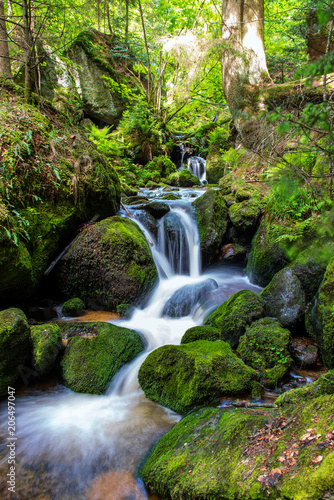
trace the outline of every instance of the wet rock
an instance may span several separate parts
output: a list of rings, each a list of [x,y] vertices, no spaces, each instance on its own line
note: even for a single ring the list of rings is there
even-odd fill
[[[196,209],[199,232],[202,251],[206,260],[211,261],[219,250],[227,229],[228,220],[226,204],[223,197],[219,191],[213,189],[209,189],[191,205]]]
[[[319,360],[319,351],[318,347],[315,342],[307,338],[293,338],[290,342],[289,349],[292,356],[296,362],[299,367],[305,368],[309,368],[314,367],[318,364]]]
[[[79,298],[74,298],[65,302],[62,307],[62,314],[67,317],[77,317],[82,315],[85,311],[85,305],[83,301]]]
[[[311,308],[306,317],[306,326],[307,332],[317,343],[320,349],[323,362],[328,368],[334,368],[334,316],[333,312],[334,296],[334,259],[332,259],[328,265],[322,282]]]
[[[307,401],[309,401],[321,396],[326,395],[334,395],[334,370],[332,370],[322,375],[315,381],[305,386],[294,389],[284,393],[276,400],[276,405],[281,406],[295,404],[303,404]]]
[[[217,328],[221,331],[221,335],[222,339],[230,343],[232,348],[236,348],[239,342],[240,336],[244,334],[247,326],[264,315],[264,304],[262,300],[255,292],[248,290],[242,290],[233,295],[208,316],[204,319],[204,325],[211,326]]]
[[[125,205],[133,206],[131,205],[137,205],[148,202],[148,198],[144,196],[140,195],[134,195],[136,196],[133,196],[123,197],[122,200]]]
[[[142,486],[136,481],[131,473],[124,471],[113,471],[102,475],[95,479],[88,494],[88,500],[147,500],[147,495]]]
[[[33,356],[32,363],[34,369],[38,371],[39,374],[44,374],[50,372],[54,366],[58,355],[62,345],[62,339],[60,327],[55,323],[47,323],[45,324],[31,327],[31,332],[32,352]]]
[[[245,259],[246,258],[247,250],[245,247],[237,244],[230,243],[223,246],[220,253],[219,260],[237,261],[241,261]]]
[[[258,226],[259,220],[261,213],[261,205],[257,202],[250,200],[251,201],[247,201],[239,202],[231,205],[229,209],[229,216],[234,227],[237,229],[238,233],[241,233],[249,235],[254,234]]]
[[[185,414],[198,405],[210,402],[217,396],[236,394],[251,391],[253,383],[258,376],[254,370],[246,366],[232,351],[226,342],[213,342],[202,340],[178,346],[170,345],[161,347],[150,353],[141,366],[138,375],[139,384],[148,398],[181,414]]]
[[[197,340],[209,340],[211,341],[222,340],[221,335],[221,331],[217,328],[206,326],[196,326],[192,327],[185,332],[181,340],[181,344],[184,344],[196,341]]]
[[[30,357],[31,348],[30,343],[30,328],[26,317],[21,309],[13,308],[0,311],[0,396],[4,395],[8,393],[8,386],[13,386],[17,380],[20,374],[20,368],[27,363]]]
[[[241,337],[237,350],[245,363],[255,369],[260,373],[262,382],[268,387],[276,387],[288,372],[292,361],[289,355],[288,349],[290,337],[290,332],[281,326],[278,320],[273,318],[263,318],[253,323],[247,330],[246,334]]]
[[[58,272],[59,287],[66,297],[76,296],[82,299],[90,309],[115,310],[119,304],[137,304],[153,287],[157,279],[157,272],[146,238],[136,223],[129,219],[116,216],[106,219],[85,229],[80,235],[60,262]]]
[[[176,194],[172,193],[168,193],[164,195],[161,198],[164,200],[178,200],[182,198],[181,195]]]
[[[218,288],[217,282],[213,279],[210,278],[200,283],[186,285],[175,292],[165,305],[163,312],[163,316],[176,317],[181,317],[190,315],[194,308],[198,306],[207,299],[209,292]]]
[[[55,318],[57,318],[58,314],[56,309],[52,307],[29,307],[27,311],[26,311],[29,322],[31,324],[32,320],[36,322],[42,322],[49,321]]]
[[[306,309],[306,303],[305,294],[297,275],[289,268],[284,268],[275,275],[267,287],[261,292],[260,296],[265,304],[265,310],[267,315],[273,317],[278,318],[283,327],[294,328],[298,323]]]
[[[121,369],[124,364],[133,360],[144,348],[142,340],[139,334],[133,330],[120,327],[107,323],[73,323],[66,325],[60,321],[59,325],[63,336],[69,337],[64,357],[61,363],[62,369],[62,374],[65,385],[75,392],[94,394],[103,394],[106,390],[115,374]],[[71,328],[74,333],[83,332],[89,332],[90,338],[79,337],[77,336],[71,337]]]
[[[159,219],[166,215],[170,210],[170,208],[168,204],[167,203],[155,201],[156,202],[151,202],[145,205],[143,208],[152,215],[155,219]]]

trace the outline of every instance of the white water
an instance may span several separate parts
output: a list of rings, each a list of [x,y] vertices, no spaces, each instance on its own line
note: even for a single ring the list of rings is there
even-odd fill
[[[145,353],[123,368],[115,378],[105,396],[76,394],[61,386],[51,390],[36,393],[17,399],[17,453],[23,466],[31,464],[40,469],[45,464],[59,483],[59,491],[52,497],[58,499],[91,498],[84,493],[94,478],[110,470],[133,471],[138,461],[153,442],[179,420],[179,416],[145,399],[137,381],[138,369],[149,352],[164,344],[179,344],[183,334],[190,327],[201,324],[206,315],[235,292],[242,289],[259,289],[250,284],[239,270],[222,268],[201,274],[199,238],[197,227],[187,210],[187,205],[184,201],[171,211],[179,219],[186,244],[177,244],[178,251],[172,248],[175,241],[169,241],[165,231],[159,230],[157,242],[151,234],[154,245],[151,250],[159,268],[160,280],[145,308],[135,310],[130,320],[117,321],[119,325],[137,330],[144,336],[147,346]],[[194,304],[190,316],[175,319],[161,315],[164,307],[175,291],[186,285],[199,283],[211,277],[218,283],[218,288],[209,293],[200,303]],[[188,263],[188,274],[180,274],[183,268],[177,265],[178,260]],[[2,433],[6,437],[5,410],[1,410]],[[166,249],[173,262],[166,259]],[[8,459],[4,455],[3,464]]]

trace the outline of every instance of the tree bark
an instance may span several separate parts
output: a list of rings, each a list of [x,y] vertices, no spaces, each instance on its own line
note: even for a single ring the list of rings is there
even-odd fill
[[[31,103],[32,97],[32,90],[34,81],[34,77],[33,72],[34,71],[33,64],[34,45],[33,38],[31,30],[31,15],[30,4],[29,0],[22,0],[22,11],[24,34],[24,56],[25,78],[25,87],[24,94],[26,103]]]
[[[8,38],[6,26],[5,17],[4,2],[0,0],[0,76],[3,78],[12,78],[10,59],[8,42]]]
[[[152,83],[151,72],[150,58],[148,44],[146,34],[145,24],[144,19],[142,7],[141,0],[138,0],[138,3],[140,14],[145,45],[148,63],[148,91],[147,89],[148,102],[150,105],[151,97],[151,87]]]
[[[249,86],[256,86],[271,80],[268,72],[264,48],[264,0],[222,0],[222,39],[223,43],[222,54],[222,78],[224,94],[235,124],[240,131],[240,113],[245,109],[250,92]]]

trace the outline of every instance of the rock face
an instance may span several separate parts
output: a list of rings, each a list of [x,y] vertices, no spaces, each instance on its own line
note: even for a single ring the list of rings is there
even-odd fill
[[[223,197],[219,191],[211,189],[209,189],[203,195],[193,202],[192,206],[194,207],[196,211],[202,251],[206,260],[210,261],[219,250],[227,229],[228,219],[228,211]]]
[[[281,233],[276,231],[280,230],[277,227],[273,229],[267,217],[264,217],[261,222],[260,226],[252,241],[252,246],[247,265],[247,274],[252,282],[260,286],[264,287],[269,284],[274,275],[288,264],[289,260],[285,252],[284,245],[283,243],[277,241],[277,237],[285,232],[284,228],[281,229]]]
[[[210,402],[214,397],[232,394],[239,394],[252,389],[253,383],[257,377],[257,373],[252,369],[248,367],[236,356],[225,342],[212,342],[202,340],[179,346],[170,345],[161,347],[150,353],[140,368],[138,375],[139,382],[147,397],[157,403],[167,407],[181,414],[185,414],[198,405]]]
[[[84,230],[61,261],[59,272],[59,285],[64,294],[69,297],[78,296],[91,308],[102,308],[114,311],[119,304],[137,304],[154,285],[157,278],[157,271],[147,243],[145,237],[137,225],[132,220],[114,216],[106,219]]]
[[[10,308],[0,312],[0,396],[7,394],[7,388],[14,385],[18,378],[20,373],[20,367],[29,361],[31,349],[29,335],[30,337],[30,329],[25,315],[20,309]]]
[[[122,113],[125,109],[126,101],[122,96],[119,90],[120,78],[116,70],[118,65],[111,55],[114,43],[110,35],[103,34],[93,29],[89,29],[79,34],[79,35],[69,49],[67,55],[76,65],[77,76],[76,81],[77,89],[83,101],[85,111],[87,115],[101,121],[103,124],[116,125],[121,117]],[[112,89],[103,81],[103,76],[109,78],[113,84]],[[130,74],[128,74],[129,79],[131,79]]]
[[[41,374],[47,373],[54,367],[57,357],[62,346],[62,340],[60,328],[55,322],[31,327],[31,337],[33,357],[32,364],[34,369],[38,371]]]
[[[239,342],[240,336],[244,334],[247,326],[264,315],[264,304],[262,300],[255,292],[247,290],[243,290],[238,292],[231,297],[208,316],[204,319],[204,325],[211,326],[220,330],[222,339],[230,343],[232,348],[236,348]]]
[[[293,328],[301,318],[306,308],[306,303],[305,294],[301,284],[296,274],[289,268],[284,268],[275,275],[267,287],[261,292],[260,296],[263,300],[265,304],[265,311],[268,316],[278,318],[283,327],[289,328]]]
[[[192,412],[184,418],[159,440],[142,465],[140,473],[148,490],[170,500],[191,499],[234,499],[253,500],[276,499],[297,500],[306,499],[313,500],[329,498],[334,484],[333,422],[331,416],[333,411],[334,395],[324,395],[310,401],[301,399],[301,405],[271,410],[251,409],[202,408]],[[317,423],[313,425],[315,414]],[[275,447],[273,443],[273,434],[275,438]]]
[[[332,259],[327,267],[326,272],[312,307],[306,319],[306,326],[308,334],[316,341],[319,346],[324,364],[329,368],[334,368],[334,316],[333,312],[334,296],[334,259]]]
[[[200,283],[185,285],[174,293],[165,305],[163,311],[163,315],[176,318],[177,317],[181,317],[189,315],[194,309],[196,307],[206,300],[210,292],[218,288],[217,282],[210,278]]]
[[[65,354],[61,363],[62,367],[62,373],[65,385],[76,392],[95,394],[103,394],[107,388],[112,378],[121,368],[126,363],[131,361],[145,348],[138,332],[106,323],[75,323],[67,324],[64,328],[60,322],[63,335],[71,338],[67,344]],[[71,331],[76,335],[81,332],[92,338],[75,337],[71,337]]]
[[[289,330],[282,328],[278,320],[273,318],[263,318],[251,324],[247,330],[246,334],[241,337],[237,350],[245,363],[255,369],[259,371],[263,384],[269,387],[276,387],[278,383],[287,373],[290,367],[292,360],[289,355],[288,349],[290,336]]]

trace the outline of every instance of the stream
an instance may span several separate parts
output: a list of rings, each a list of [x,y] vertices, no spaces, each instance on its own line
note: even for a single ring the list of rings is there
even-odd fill
[[[240,267],[222,266],[202,271],[198,230],[191,208],[191,202],[203,193],[202,189],[184,189],[179,191],[181,199],[167,202],[172,210],[160,221],[156,236],[148,233],[149,238],[153,241],[152,252],[159,274],[159,282],[144,307],[135,309],[129,319],[108,319],[112,323],[136,330],[143,336],[146,346],[145,352],[121,370],[113,380],[106,394],[101,396],[74,393],[61,385],[29,393],[16,398],[17,450],[17,492],[15,497],[20,499],[31,498],[63,500],[85,499],[90,500],[139,500],[157,497],[148,497],[142,484],[134,480],[133,475],[139,462],[151,445],[180,419],[179,415],[146,399],[138,384],[137,377],[138,369],[148,353],[160,346],[168,344],[179,344],[184,332],[189,328],[201,324],[206,315],[233,294],[241,289],[250,289],[259,292],[260,288],[251,284]],[[165,315],[166,305],[175,292],[188,285],[196,286],[208,280],[217,284],[199,297],[186,291],[194,287],[186,287],[183,299],[189,303],[189,315],[175,318]],[[2,403],[0,419],[0,432],[3,437],[0,445],[1,461],[1,478],[5,477],[7,469],[6,427],[7,409]],[[163,190],[151,191],[143,190],[143,194],[158,200]],[[138,208],[128,207],[135,218],[140,215]],[[165,229],[175,220],[176,229],[171,232]],[[144,222],[138,224],[147,232]]]

